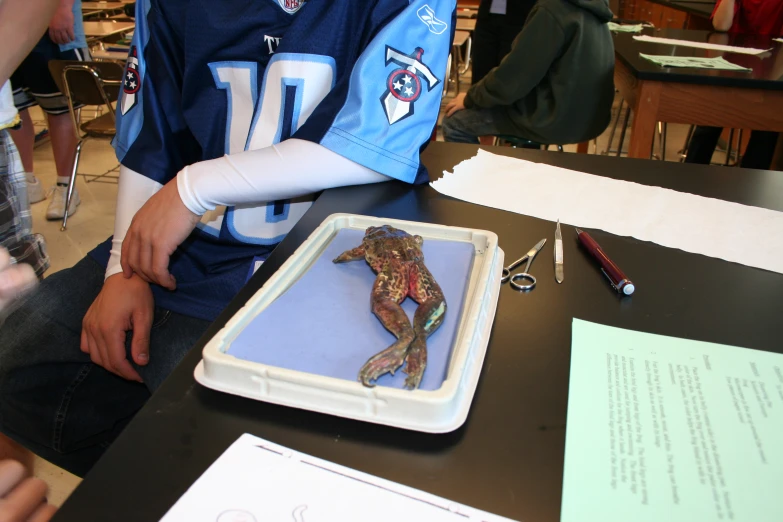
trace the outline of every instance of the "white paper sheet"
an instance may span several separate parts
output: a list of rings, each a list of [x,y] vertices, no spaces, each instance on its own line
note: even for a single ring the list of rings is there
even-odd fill
[[[770,51],[772,49],[760,49],[732,46],[691,41],[658,37],[654,37],[646,35],[633,36],[634,40],[646,42],[664,44],[687,47],[715,50],[742,54],[757,55]]]
[[[430,185],[445,195],[473,203],[548,220],[581,227],[601,229],[617,235],[628,236],[666,246],[776,272],[783,273],[783,213],[630,182],[616,180],[490,153],[480,149],[478,155],[455,166],[454,170]]]
[[[162,518],[160,522],[252,522],[275,521],[308,522],[389,522],[412,521],[445,522],[511,522],[508,519],[470,508],[454,502],[297,452],[245,433],[225,451]]]

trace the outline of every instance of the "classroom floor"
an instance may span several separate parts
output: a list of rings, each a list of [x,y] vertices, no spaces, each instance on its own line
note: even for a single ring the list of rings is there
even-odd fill
[[[82,199],[78,211],[69,218],[68,230],[60,232],[60,221],[46,221],[45,214],[49,199],[32,205],[34,230],[45,235],[51,260],[51,267],[47,275],[71,266],[84,256],[96,245],[111,235],[113,231],[113,218],[116,204],[117,186],[115,182],[87,182],[85,177],[79,176],[76,185]],[[37,459],[35,463],[35,474],[47,482],[50,488],[49,500],[58,507],[79,484],[80,479],[42,459]],[[114,167],[116,163],[113,151],[108,141],[93,140],[84,146],[79,171],[83,173],[101,173]],[[34,158],[34,171],[46,188],[52,187],[57,179],[50,144],[45,137],[36,146]],[[688,126],[669,124],[667,134],[666,161],[680,161],[679,151],[683,148],[688,131]],[[606,153],[610,128],[597,141],[597,153]],[[39,110],[32,108],[32,114],[37,132],[45,127],[45,123]],[[470,71],[461,77],[460,91],[465,92],[470,86]],[[619,125],[613,141],[611,155],[615,155],[620,133]],[[455,88],[451,87],[449,92],[442,102],[443,107],[454,95]],[[713,162],[722,163],[724,155],[717,151]],[[565,146],[565,152],[576,152],[576,145]],[[595,154],[595,144],[591,144],[589,153]],[[618,100],[615,101],[614,115],[618,109]],[[623,150],[627,148],[628,140],[626,136]],[[439,131],[437,139],[443,139]]]

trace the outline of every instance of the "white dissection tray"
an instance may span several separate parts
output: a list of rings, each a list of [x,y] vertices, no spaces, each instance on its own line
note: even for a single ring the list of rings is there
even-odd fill
[[[247,398],[369,422],[424,432],[443,433],[458,429],[466,420],[484,360],[498,300],[504,256],[496,234],[488,231],[347,214],[330,215],[207,344],[195,372],[195,379],[206,387]],[[357,247],[367,227],[388,225],[422,237],[425,263],[443,288],[447,299],[446,322],[427,339],[430,357],[420,389],[410,390],[399,387],[402,368],[396,375],[379,378],[377,387],[366,387],[357,380],[358,371],[369,357],[390,345],[395,339],[370,312],[370,293],[375,275],[364,260],[341,264],[331,264],[334,249],[343,246],[337,239],[350,237]],[[309,293],[308,272],[332,283],[346,277],[352,292],[360,292],[348,304],[356,310],[328,319],[335,328],[315,328],[317,332],[307,332],[316,340],[304,348],[296,335],[309,329],[287,325],[287,318],[295,317],[299,323],[321,312],[332,317],[345,311],[338,292],[331,290]],[[370,351],[338,365],[347,372],[342,378],[323,374],[318,366],[320,357],[327,366],[346,353],[349,344],[359,344]],[[449,297],[443,282],[460,281],[461,295]],[[350,332],[354,343],[334,340],[338,330]],[[368,327],[378,329],[384,340],[370,340]],[[431,258],[426,248],[436,249],[442,259]],[[294,365],[279,363],[281,355],[295,361]],[[442,351],[430,349],[438,343],[449,343]],[[408,297],[409,315],[416,305]],[[288,300],[290,309],[279,309]],[[275,334],[285,342],[274,342]],[[444,331],[450,318],[454,322]]]

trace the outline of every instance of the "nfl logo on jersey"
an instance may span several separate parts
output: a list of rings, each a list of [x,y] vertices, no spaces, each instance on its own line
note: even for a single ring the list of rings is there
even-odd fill
[[[278,0],[278,3],[281,7],[285,11],[290,14],[296,13],[302,6],[305,2],[305,0]]]

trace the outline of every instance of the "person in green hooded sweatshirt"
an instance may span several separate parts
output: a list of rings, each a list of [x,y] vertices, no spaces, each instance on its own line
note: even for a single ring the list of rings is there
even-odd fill
[[[607,24],[613,16],[608,6],[608,0],[539,0],[530,13],[509,54],[480,81],[448,103],[442,129],[445,142],[479,143],[478,136],[511,135],[544,144],[562,144],[583,142],[600,135],[609,124],[614,93],[614,46]]]

